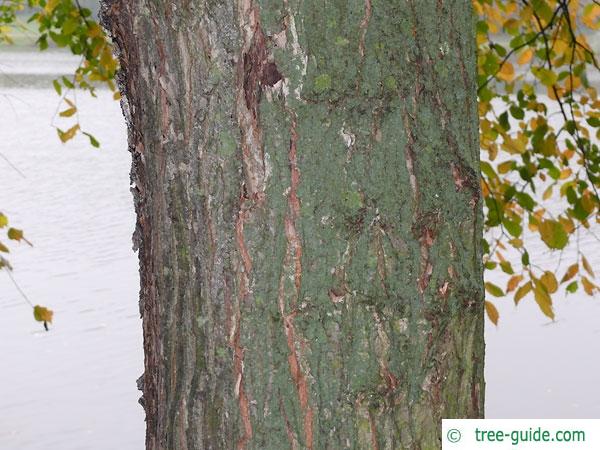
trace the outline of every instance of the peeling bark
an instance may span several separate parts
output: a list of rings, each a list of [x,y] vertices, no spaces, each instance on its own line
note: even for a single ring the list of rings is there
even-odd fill
[[[146,449],[429,449],[441,447],[441,418],[483,416],[483,287],[480,244],[481,232],[474,34],[469,0],[366,0],[362,2],[302,0],[236,0],[228,3],[205,0],[103,0],[102,17],[115,42],[121,64],[119,79],[133,162],[131,177],[137,220],[134,245],[139,251],[141,281],[140,304],[144,334],[145,372],[140,381],[147,421]]]

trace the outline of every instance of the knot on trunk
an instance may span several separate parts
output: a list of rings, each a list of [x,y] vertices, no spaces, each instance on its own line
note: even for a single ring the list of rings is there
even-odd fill
[[[282,79],[282,75],[279,71],[267,47],[267,41],[264,34],[259,27],[254,34],[250,47],[243,55],[243,84],[246,106],[256,116],[263,86],[272,86]]]

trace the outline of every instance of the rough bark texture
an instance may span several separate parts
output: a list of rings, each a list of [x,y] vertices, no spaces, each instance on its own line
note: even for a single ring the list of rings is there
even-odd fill
[[[141,384],[147,414],[147,449],[433,449],[441,446],[441,418],[483,416],[483,301],[480,241],[482,231],[478,181],[478,127],[476,107],[474,36],[470,0],[104,0],[103,18],[117,45],[122,66],[120,81],[133,161],[132,184],[138,220],[134,241],[139,248],[145,367]]]

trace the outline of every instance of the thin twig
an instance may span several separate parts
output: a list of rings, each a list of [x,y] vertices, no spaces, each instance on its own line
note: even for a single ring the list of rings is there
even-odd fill
[[[34,308],[34,306],[27,296],[20,287],[12,275],[10,270],[6,269],[5,271],[8,275],[14,285],[24,300],[33,308]]]

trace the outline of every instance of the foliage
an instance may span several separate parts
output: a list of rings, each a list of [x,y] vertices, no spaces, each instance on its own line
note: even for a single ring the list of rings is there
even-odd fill
[[[99,147],[100,143],[93,135],[83,130],[78,120],[77,107],[74,98],[70,99],[68,95],[76,89],[87,91],[94,96],[97,86],[104,85],[114,92],[114,99],[120,99],[114,83],[117,66],[117,59],[113,56],[111,43],[97,21],[92,19],[90,9],[81,7],[77,0],[5,0],[0,5],[0,42],[12,43],[11,31],[17,29],[26,32],[31,24],[36,26],[37,46],[41,51],[45,50],[51,45],[68,48],[72,54],[81,56],[81,62],[71,78],[63,76],[53,81],[53,85],[64,106],[58,115],[64,118],[72,118],[74,122],[66,130],[56,127],[59,139],[64,143],[81,133],[88,137],[90,144],[95,147]],[[47,324],[52,322],[52,311],[42,306],[33,306],[27,297],[17,286],[23,297],[33,307],[35,320],[43,322],[47,331]],[[8,228],[7,237],[17,241],[24,241],[31,245],[24,237],[22,231],[14,228]],[[0,255],[0,269],[12,270],[10,262]],[[0,212],[0,229],[8,225],[8,219]],[[8,253],[9,249],[0,240],[0,252]],[[24,13],[28,19],[25,23],[21,19]]]
[[[35,320],[43,322],[44,327],[48,332],[48,323],[52,322],[53,311],[45,307],[38,305],[34,306],[26,295],[20,288],[11,275],[12,267],[9,261],[5,257],[0,255],[0,269],[4,269],[8,273],[9,277],[25,301],[32,307]],[[0,212],[0,229],[7,228],[6,235],[9,240],[20,242],[22,241],[31,246],[33,245],[26,239],[22,230],[8,226],[9,222],[7,216]],[[5,244],[0,241],[0,253],[9,253],[9,249]]]
[[[594,274],[577,242],[581,231],[590,230],[593,222],[598,222],[598,187],[600,179],[600,154],[597,147],[600,134],[600,101],[589,79],[590,74],[599,69],[595,54],[586,37],[600,27],[600,3],[575,0],[475,0],[474,5],[478,18],[477,27],[480,130],[482,154],[482,186],[488,239],[484,244],[486,269],[502,271],[508,277],[505,290],[486,282],[486,291],[490,296],[501,297],[513,292],[515,304],[531,293],[543,313],[553,319],[552,296],[562,284],[568,293],[574,293],[580,285],[591,296],[600,288],[593,282]],[[558,280],[554,271],[530,261],[528,245],[541,241],[550,250],[563,252],[570,245],[576,248],[575,261],[562,271],[563,275]],[[504,256],[520,252],[520,267],[514,267]]]
[[[81,56],[81,62],[71,78],[63,76],[54,80],[53,86],[65,107],[58,115],[64,118],[73,118],[74,122],[68,129],[64,130],[57,127],[57,133],[61,142],[66,142],[81,133],[87,136],[92,146],[99,147],[99,142],[93,135],[82,130],[77,115],[77,107],[74,99],[68,99],[69,95],[75,88],[86,91],[95,96],[97,86],[105,86],[114,92],[115,99],[120,99],[114,81],[118,65],[117,61],[113,54],[111,43],[98,22],[93,19],[91,10],[80,5],[78,0],[11,0],[0,5],[0,18],[5,27],[0,29],[0,41],[11,42],[10,25],[23,28],[18,13],[28,14],[27,23],[32,24],[36,27],[37,45],[41,51],[45,50],[52,44],[60,48],[68,48],[72,54]]]
[[[485,217],[484,263],[487,270],[501,271],[507,277],[505,289],[487,281],[485,288],[490,297],[502,297],[512,294],[516,305],[530,293],[545,315],[553,319],[552,296],[561,286],[569,293],[575,293],[580,286],[590,296],[600,289],[594,282],[595,274],[577,242],[582,232],[591,233],[592,222],[598,222],[600,167],[600,155],[597,142],[600,135],[600,100],[589,80],[590,74],[599,68],[595,54],[586,37],[600,28],[600,2],[593,0],[473,0],[477,21],[478,68],[480,129],[482,156],[482,187]],[[44,50],[52,43],[82,57],[82,62],[71,80],[63,77],[54,81],[54,87],[66,105],[60,116],[76,117],[77,105],[65,94],[77,87],[94,94],[97,85],[107,86],[119,98],[113,82],[118,63],[112,54],[109,40],[88,9],[81,7],[77,0],[11,0],[0,6],[0,41],[10,41],[7,25],[18,25],[16,13],[26,5],[32,10],[29,21],[38,24],[38,49]],[[540,266],[530,259],[528,247],[539,241],[551,251],[561,251],[575,247],[575,256],[557,279],[555,270]],[[59,137],[64,143],[81,131],[78,121],[66,131],[58,129]],[[488,298],[485,309],[493,323],[498,323],[498,311]],[[520,256],[520,263],[517,268],[509,261],[516,251]],[[93,146],[98,146],[98,140],[85,132]]]
[[[6,215],[0,212],[0,229],[7,228],[6,235],[9,240],[19,241],[17,242],[23,241],[32,246],[32,244],[25,238],[22,230],[12,227],[8,227],[9,221]],[[11,269],[9,262],[4,258],[0,256],[0,269],[4,268]],[[9,253],[9,249],[0,239],[0,252],[5,253]]]
[[[35,305],[33,309],[34,314],[34,318],[36,321],[43,322],[44,327],[48,332],[48,323],[52,323],[53,311],[45,307],[39,305]]]

